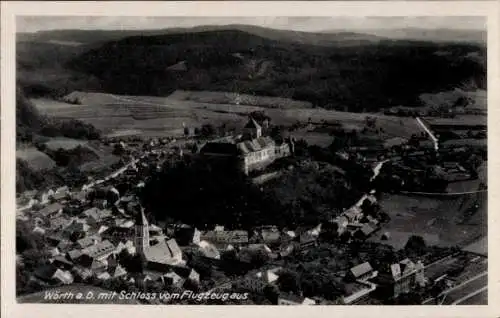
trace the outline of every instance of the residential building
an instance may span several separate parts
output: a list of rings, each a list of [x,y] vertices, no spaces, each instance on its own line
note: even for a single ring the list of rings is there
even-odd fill
[[[205,258],[211,259],[214,260],[220,260],[220,253],[216,246],[206,241],[201,241],[199,244],[199,250]]]
[[[213,231],[208,231],[201,234],[200,239],[206,241],[217,244],[230,244],[234,245],[239,244],[248,244],[248,231],[238,230],[233,231],[217,230]]]
[[[61,270],[53,264],[49,264],[41,267],[37,269],[34,273],[32,277],[33,279],[45,284],[54,285],[65,284],[69,284],[73,283],[73,278],[72,274],[68,271]]]
[[[354,280],[364,280],[375,277],[377,273],[376,271],[375,273],[369,262],[365,262],[351,268],[347,274],[349,279]]]
[[[274,283],[279,279],[278,273],[281,268],[275,268],[267,270],[256,272],[251,272],[245,276],[242,280],[240,280],[238,285],[243,288],[251,291],[259,293],[263,292],[264,288],[269,285]]]
[[[102,242],[98,242],[95,239],[93,244],[81,250],[82,254],[87,255],[91,257],[99,260],[103,260],[105,259],[116,251],[115,247],[110,241],[106,240]]]
[[[59,203],[57,202],[52,204],[51,204],[38,211],[38,214],[46,218],[53,218],[57,216],[61,213],[62,213],[64,207]]]
[[[401,294],[409,292],[418,285],[423,286],[425,278],[423,262],[419,261],[415,264],[410,259],[405,259],[400,262],[391,265],[389,272],[380,273],[376,279],[379,286],[379,294],[383,297],[391,297],[396,298]]]

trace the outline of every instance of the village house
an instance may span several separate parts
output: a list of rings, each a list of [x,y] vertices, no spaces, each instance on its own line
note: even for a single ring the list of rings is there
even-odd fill
[[[51,263],[57,267],[63,270],[71,270],[74,266],[74,264],[62,255],[57,255],[52,259]]]
[[[83,211],[82,215],[86,218],[87,224],[94,226],[100,223],[110,219],[112,217],[112,213],[111,210],[103,209],[102,210],[95,207]]]
[[[317,242],[317,237],[311,234],[310,232],[306,231],[306,232],[301,233],[299,237],[300,249],[303,250],[307,249],[311,247],[316,246]]]
[[[85,237],[87,232],[90,230],[90,226],[85,222],[87,221],[77,219],[73,219],[73,221],[68,226],[63,229],[63,234],[67,237],[77,236],[80,237]]]
[[[355,205],[343,212],[343,216],[344,216],[348,219],[349,223],[358,223],[362,219],[363,215],[361,208]]]
[[[346,277],[347,279],[352,281],[359,280],[365,280],[373,277],[375,272],[369,262],[365,262],[351,268],[348,272]]]
[[[115,253],[115,247],[110,241],[106,240],[98,243],[96,239],[93,244],[81,250],[82,254],[90,256],[92,258],[99,260],[103,260],[107,258],[111,254]]]
[[[37,269],[33,274],[32,279],[46,285],[56,285],[69,284],[73,283],[74,279],[72,275],[69,271],[65,271],[60,269],[53,264],[48,264]]]
[[[57,202],[52,204],[51,204],[38,211],[38,214],[46,218],[54,218],[62,213],[64,207],[59,203]]]
[[[220,260],[220,253],[216,246],[206,241],[201,241],[198,246],[199,246],[199,250],[203,256],[204,257],[211,260]]]
[[[101,242],[101,237],[97,235],[90,235],[92,236],[87,236],[78,240],[77,240],[76,244],[78,248],[83,249],[93,245],[95,245]]]
[[[257,272],[251,272],[246,275],[243,279],[238,282],[239,287],[249,290],[253,292],[259,293],[263,292],[264,288],[269,285],[275,283],[279,279],[278,273],[281,267],[275,268]]]
[[[423,263],[419,260],[415,265],[410,259],[405,259],[400,262],[390,265],[390,272],[383,272],[378,275],[375,282],[378,284],[378,293],[383,297],[397,298],[401,294],[409,292],[418,285],[423,286],[425,282],[424,267]]]
[[[210,242],[214,244],[232,244],[230,245],[247,244],[248,242],[248,231],[239,230],[231,231],[221,230],[217,229],[213,231],[209,231],[202,233],[200,239],[206,241]]]
[[[159,281],[165,286],[174,286],[179,288],[182,287],[185,281],[182,277],[173,271],[164,274],[159,277]]]
[[[363,240],[367,238],[375,232],[375,230],[371,225],[367,223],[363,223],[360,228],[355,231],[353,236],[358,239]]]

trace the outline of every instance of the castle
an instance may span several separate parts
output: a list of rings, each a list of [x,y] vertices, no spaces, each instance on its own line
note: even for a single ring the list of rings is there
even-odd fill
[[[240,136],[217,141],[209,142],[200,150],[200,153],[207,158],[215,158],[219,160],[223,158],[231,159],[235,159],[238,169],[240,169],[246,174],[254,170],[263,169],[277,159],[291,155],[294,151],[294,143],[291,139],[278,145],[272,138],[266,136],[262,136],[262,127],[251,117],[243,129],[243,134]]]

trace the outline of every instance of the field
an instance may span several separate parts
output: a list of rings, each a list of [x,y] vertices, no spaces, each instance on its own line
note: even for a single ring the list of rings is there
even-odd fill
[[[50,169],[55,167],[55,163],[49,156],[33,147],[21,149],[16,151],[16,158],[19,159],[24,160],[31,169],[36,170],[41,170]]]
[[[64,138],[60,137],[58,138],[54,138],[44,143],[47,148],[47,149],[55,151],[59,149],[68,150],[74,149],[75,148],[79,146],[85,146],[87,145],[87,141],[82,140],[78,140],[69,138]]]
[[[311,108],[313,103],[300,101],[287,98],[272,97],[248,95],[246,94],[239,94],[228,92],[198,91],[190,91],[178,90],[169,96],[169,97],[173,99],[205,103],[222,104],[235,104],[239,103],[244,105],[257,106],[268,108],[290,109],[297,108]]]
[[[470,127],[483,125],[486,126],[487,124],[487,116],[479,115],[460,115],[453,118],[441,118],[425,117],[424,120],[428,122],[432,127],[440,128],[442,126],[459,126]]]
[[[345,129],[361,131],[364,127],[367,114],[335,111],[318,108],[296,108],[302,106],[301,102],[289,101],[293,108],[278,109],[267,106],[244,105],[244,100],[238,105],[233,104],[215,103],[213,97],[225,93],[205,92],[177,92],[167,97],[131,96],[96,93],[74,92],[65,97],[68,101],[76,98],[81,101],[82,105],[67,104],[60,102],[51,103],[45,99],[31,99],[42,112],[52,116],[67,118],[77,118],[91,123],[106,134],[113,133],[118,130],[135,130],[136,135],[140,133],[149,136],[179,135],[183,133],[183,124],[189,127],[199,127],[207,122],[217,126],[223,125],[241,127],[246,121],[249,113],[255,111],[262,111],[271,118],[272,124],[290,126],[298,122],[306,123],[309,119],[316,123],[324,121],[340,123]],[[416,132],[420,134],[421,130],[412,118],[402,118],[377,114],[369,114],[369,116],[377,119],[377,127],[382,127],[384,131],[381,135],[382,140],[394,137],[409,137]],[[332,140],[329,136],[325,137],[320,134],[308,134],[314,144],[326,144],[327,140]],[[277,99],[262,97],[262,104],[268,105]],[[194,94],[196,101],[186,99],[185,94]],[[253,100],[253,104],[259,104]],[[277,101],[282,102],[282,98]]]
[[[409,234],[422,235],[430,244],[442,246],[467,245],[487,235],[487,193],[473,193],[455,196],[430,197],[402,195],[385,195],[381,202],[382,209],[389,214],[391,218],[390,222],[384,226],[378,234],[370,240],[384,242],[379,239],[382,233],[389,232],[392,239],[385,242],[397,248],[403,247]]]

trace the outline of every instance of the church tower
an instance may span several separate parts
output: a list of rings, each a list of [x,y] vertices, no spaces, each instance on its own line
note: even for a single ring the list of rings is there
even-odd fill
[[[144,256],[144,252],[149,246],[150,239],[149,236],[149,226],[148,222],[144,213],[144,210],[141,206],[140,213],[136,214],[135,231],[135,241],[136,253],[139,255]]]

